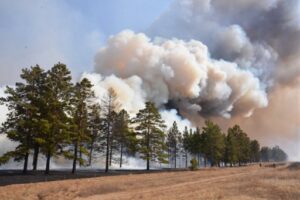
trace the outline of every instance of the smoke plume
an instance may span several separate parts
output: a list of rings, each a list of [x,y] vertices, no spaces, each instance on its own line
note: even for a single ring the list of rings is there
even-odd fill
[[[107,45],[98,52],[95,59],[95,72],[107,77],[98,85],[109,85],[115,89],[119,95],[118,91],[125,92],[125,96],[129,96],[124,102],[126,104],[132,100],[134,105],[142,105],[141,100],[150,100],[155,102],[159,107],[163,107],[166,103],[170,102],[177,108],[189,109],[194,112],[207,116],[222,116],[229,117],[232,115],[238,115],[249,116],[255,109],[267,106],[268,102],[264,89],[261,85],[259,79],[250,71],[240,68],[237,63],[214,59],[210,57],[207,46],[199,41],[194,40],[186,41],[175,39],[159,39],[152,40],[142,33],[136,33],[127,30],[111,37],[108,41]],[[134,84],[127,84],[128,81]],[[120,89],[118,85],[123,85]],[[134,99],[130,96],[138,97]],[[122,93],[120,98],[123,99]]]
[[[130,30],[123,31],[110,37],[107,42],[96,54],[93,73],[85,73],[81,76],[91,80],[97,97],[101,99],[111,86],[117,93],[119,104],[133,115],[143,108],[146,101],[153,101],[160,109],[162,115],[169,127],[175,119],[181,130],[186,126],[201,126],[206,118],[212,119],[221,125],[225,132],[228,127],[238,123],[252,137],[260,140],[263,145],[271,145],[275,143],[283,146],[294,159],[300,159],[298,154],[300,143],[300,90],[300,1],[296,0],[177,0],[143,33],[136,33]]]
[[[299,78],[300,71],[299,64],[300,44],[300,2],[297,0],[244,0],[240,1],[226,0],[185,0],[181,1],[177,0],[173,4],[170,9],[159,17],[153,24],[149,30],[150,35],[160,36],[168,38],[172,37],[176,37],[184,39],[196,39],[201,41],[208,46],[214,58],[221,58],[238,63],[240,67],[247,68],[255,73],[267,86],[271,86],[275,84],[294,84]]]
[[[100,49],[95,58],[95,73],[101,75],[106,87],[110,87],[106,78],[118,80],[127,90],[119,90],[123,94],[128,92],[129,96],[136,96],[133,106],[137,109],[147,100],[154,101],[160,108],[162,113],[167,113],[170,119],[179,119],[177,113],[189,120],[192,125],[200,127],[205,119],[210,118],[220,123],[224,131],[230,126],[237,123],[241,125],[251,137],[256,137],[264,144],[271,145],[275,143],[285,147],[290,155],[294,152],[298,152],[300,123],[299,96],[300,78],[300,2],[296,0],[244,0],[240,1],[226,0],[176,0],[167,11],[160,16],[145,33],[138,33],[128,30],[110,37],[106,45]],[[138,84],[126,84],[130,78],[138,80]],[[124,104],[131,104],[129,99],[121,98]],[[91,77],[100,75],[90,74]]]

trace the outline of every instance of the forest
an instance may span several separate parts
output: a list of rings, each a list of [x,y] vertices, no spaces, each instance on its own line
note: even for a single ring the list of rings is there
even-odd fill
[[[51,158],[60,156],[72,161],[71,172],[75,173],[78,166],[83,167],[91,165],[96,155],[100,155],[105,161],[105,172],[108,172],[113,163],[117,163],[121,169],[125,158],[126,157],[137,157],[145,160],[146,170],[150,170],[152,163],[160,163],[173,168],[178,168],[178,159],[184,159],[185,168],[198,168],[201,158],[207,167],[228,167],[245,165],[249,163],[266,162],[278,162],[287,160],[287,154],[279,147],[261,147],[257,140],[252,140],[238,124],[229,128],[226,133],[213,121],[207,120],[202,128],[186,127],[181,133],[175,120],[169,129],[154,102],[149,101],[145,103],[145,108],[141,110],[134,116],[127,112],[118,101],[118,96],[113,88],[108,88],[107,93],[101,100],[97,99],[93,91],[93,86],[88,79],[83,79],[78,82],[74,83],[69,70],[65,64],[59,63],[47,71],[37,65],[33,67],[23,69],[20,76],[22,80],[13,86],[7,86],[5,92],[6,96],[0,98],[0,105],[6,105],[9,111],[5,122],[1,125],[0,133],[5,134],[8,139],[18,144],[15,149],[0,156],[0,166],[12,160],[23,163],[23,173],[28,172],[29,156],[33,156],[32,167],[33,171],[37,170],[39,155],[46,158],[45,174],[49,174]]]

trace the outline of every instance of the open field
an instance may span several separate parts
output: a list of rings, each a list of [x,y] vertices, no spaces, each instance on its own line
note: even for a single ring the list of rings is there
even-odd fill
[[[296,163],[289,167],[285,166],[281,166],[276,168],[268,167],[251,166],[238,168],[208,169],[196,171],[163,172],[159,173],[141,174],[133,174],[71,180],[56,181],[44,183],[26,184],[11,185],[0,187],[0,199],[11,200],[36,199],[37,200],[69,200],[73,199],[82,200],[96,200],[143,199],[164,199],[168,200],[179,199],[185,200],[200,199],[240,199],[244,200],[253,199],[300,199],[300,167]]]

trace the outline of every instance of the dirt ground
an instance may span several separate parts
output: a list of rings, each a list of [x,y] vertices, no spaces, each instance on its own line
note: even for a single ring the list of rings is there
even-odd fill
[[[46,183],[22,184],[12,185],[0,187],[0,200],[23,200],[27,199],[44,200],[123,200],[140,199],[171,200],[178,199],[182,200],[217,199],[243,200],[254,199],[300,199],[300,166],[282,166],[274,168],[270,166],[261,167],[257,166],[252,166],[236,168],[208,169],[195,171],[169,172],[145,174],[138,174],[103,177],[72,180],[55,181]]]

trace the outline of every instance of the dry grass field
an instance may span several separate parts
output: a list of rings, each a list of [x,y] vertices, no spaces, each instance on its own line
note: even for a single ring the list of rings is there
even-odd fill
[[[270,199],[274,200],[279,199],[300,199],[300,169],[299,164],[293,164],[290,166],[281,166],[274,168],[270,166],[251,166],[238,168],[208,169],[196,171],[168,172],[145,174],[125,175],[105,177],[71,180],[47,182],[48,183],[23,184],[13,185],[0,187],[0,200],[23,200],[27,199],[42,200],[121,200],[142,199],[169,200],[180,199],[184,200],[215,199],[245,200],[252,199]]]

